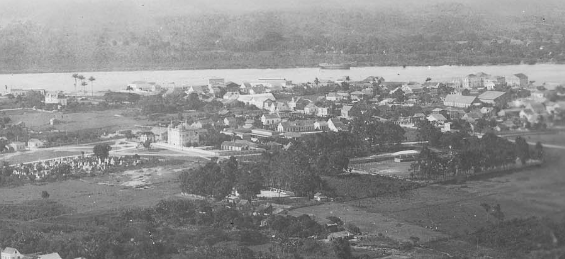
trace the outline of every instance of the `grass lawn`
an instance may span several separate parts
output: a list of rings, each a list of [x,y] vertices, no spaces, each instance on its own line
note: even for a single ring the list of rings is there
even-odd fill
[[[0,204],[17,204],[41,198],[41,191],[47,191],[50,195],[49,199],[72,209],[77,213],[104,211],[108,211],[132,207],[146,207],[153,206],[163,199],[175,197],[180,191],[178,180],[178,176],[181,170],[196,165],[195,163],[186,163],[181,165],[156,167],[150,170],[136,170],[108,175],[56,182],[36,184],[28,184],[21,186],[0,188]],[[129,183],[140,180],[143,176],[149,188],[145,189],[137,189]]]
[[[7,111],[6,114],[11,117],[13,122],[23,121],[26,126],[38,131],[43,131],[52,127],[55,129],[63,131],[73,131],[90,129],[109,128],[113,130],[128,128],[132,127],[135,125],[144,125],[150,123],[145,120],[136,120],[130,117],[121,116],[126,110],[117,109],[117,110],[98,111],[83,113],[75,113],[47,112],[27,110]],[[51,118],[54,118],[61,122],[53,126],[48,125]]]
[[[76,155],[80,155],[82,153],[79,151],[47,150],[39,150],[35,151],[26,151],[22,152],[10,153],[0,155],[0,160],[8,162],[11,164],[17,164],[30,162],[34,161],[47,159],[60,157]],[[89,149],[92,150],[92,148]]]
[[[359,164],[355,164],[351,165],[352,168],[371,174],[375,174],[393,177],[403,178],[405,179],[410,177],[410,164],[413,162],[395,162],[391,160],[388,160],[380,162],[375,162]]]
[[[549,134],[531,135],[523,136],[527,142],[534,142],[534,143],[539,141],[543,144],[547,144],[565,146],[565,132],[561,132],[559,133],[553,134]]]
[[[384,215],[379,213],[368,212],[347,204],[337,203],[326,203],[318,206],[306,207],[295,209],[290,212],[292,215],[297,216],[304,214],[314,215],[316,220],[321,223],[327,223],[327,216],[335,216],[340,218],[345,224],[352,223],[358,226],[362,233],[376,235],[380,233],[383,235],[399,241],[408,241],[411,236],[419,237],[422,242],[427,242],[448,236],[437,231],[406,223]]]

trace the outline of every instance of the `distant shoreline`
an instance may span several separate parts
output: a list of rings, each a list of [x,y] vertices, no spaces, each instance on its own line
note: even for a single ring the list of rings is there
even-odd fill
[[[79,70],[80,69],[69,69],[37,70],[33,69],[29,70],[0,70],[0,75],[19,74],[38,74],[61,73],[75,73],[98,72],[133,72],[156,71],[172,71],[195,70],[247,70],[256,69],[260,70],[267,69],[312,69],[319,68],[319,66],[239,66],[189,66],[185,67],[179,66],[158,66],[150,68],[146,67],[118,67],[114,69],[109,69],[105,68],[97,69],[96,68]],[[524,65],[534,66],[537,65],[558,65],[565,64],[565,62],[538,62],[534,64],[529,64],[522,62],[518,63],[478,64],[469,65],[455,64],[436,64],[422,65],[418,64],[410,65],[390,65],[373,63],[356,65],[351,67],[353,69],[357,67],[440,67],[444,66],[455,67],[468,67],[491,66],[501,66]],[[347,71],[348,69],[343,70]]]

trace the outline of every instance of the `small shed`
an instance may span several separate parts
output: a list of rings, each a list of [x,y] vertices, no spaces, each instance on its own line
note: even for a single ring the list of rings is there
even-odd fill
[[[327,196],[322,194],[323,193],[317,192],[319,193],[314,194],[314,200],[319,201],[317,202],[322,202],[327,201],[330,199]]]

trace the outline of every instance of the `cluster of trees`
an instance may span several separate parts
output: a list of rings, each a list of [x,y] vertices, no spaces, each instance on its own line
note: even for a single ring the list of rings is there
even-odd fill
[[[185,171],[181,175],[181,188],[184,192],[213,197],[217,199],[222,199],[231,192],[234,186],[245,199],[251,199],[264,187],[271,187],[293,191],[296,195],[312,197],[314,193],[325,189],[321,176],[336,176],[348,171],[349,165],[349,158],[367,154],[368,148],[364,141],[354,134],[345,132],[327,132],[303,137],[292,142],[287,150],[281,150],[271,153],[264,153],[259,160],[252,163],[238,164],[235,158],[218,162],[214,159],[203,166]]]
[[[45,133],[38,135],[39,138],[46,140],[45,146],[47,147],[63,145],[92,142],[100,140],[100,136],[105,133],[106,129],[92,129],[88,130],[84,130],[68,132],[53,132]]]
[[[32,70],[77,69],[84,70],[128,68],[137,69],[151,67],[170,68],[203,67],[310,66],[333,59],[337,56],[344,61],[357,61],[361,64],[402,65],[513,63],[555,60],[563,62],[563,33],[562,18],[557,14],[538,23],[536,18],[528,15],[514,16],[514,12],[499,13],[476,5],[449,3],[434,5],[418,5],[400,10],[380,6],[376,7],[338,8],[329,7],[283,12],[279,10],[255,11],[252,16],[247,13],[228,13],[178,15],[178,10],[173,16],[157,10],[164,15],[135,22],[139,26],[110,26],[122,23],[100,23],[103,18],[88,22],[81,18],[75,30],[64,27],[44,25],[40,22],[22,22],[5,25],[0,30],[0,52],[9,54],[0,58],[0,70]],[[119,5],[108,8],[119,10],[129,22],[147,15],[138,12],[134,6],[126,7]],[[373,24],[384,24],[375,31]],[[107,17],[107,13],[100,13],[101,17]],[[485,18],[478,13],[488,13]],[[62,19],[54,16],[53,20]]]
[[[22,253],[30,253],[56,251],[64,258],[85,257],[90,258],[169,258],[175,254],[192,258],[277,258],[279,248],[291,240],[299,239],[301,250],[296,253],[323,253],[324,247],[313,240],[307,241],[306,237],[316,236],[325,237],[326,231],[321,225],[307,215],[297,217],[289,216],[252,216],[235,209],[202,201],[174,200],[163,200],[153,207],[129,209],[110,215],[98,215],[70,220],[60,224],[57,218],[38,224],[24,227],[20,224],[1,224],[0,229],[0,242],[6,246],[17,247]],[[7,219],[14,219],[19,215],[27,215],[26,220],[56,216],[69,213],[69,209],[51,201],[44,199],[3,210],[0,217]],[[272,252],[255,253],[245,246],[265,244],[270,240],[266,235],[278,237],[272,243]],[[262,219],[268,223],[266,227],[260,228]],[[230,248],[220,249],[230,242]],[[190,225],[190,230],[185,229]]]
[[[400,144],[405,138],[405,130],[397,124],[392,121],[382,121],[378,118],[374,116],[374,112],[367,112],[367,111],[360,114],[350,123],[351,133],[367,141],[371,145],[383,146]],[[368,111],[375,111],[372,109]]]
[[[83,92],[86,93],[86,86],[89,84],[85,81],[87,80],[90,81],[91,87],[91,92],[93,91],[94,81],[97,79],[92,76],[91,75],[88,79],[83,75],[75,73],[76,74],[72,74],[72,78],[74,78],[74,83],[75,93],[77,90],[77,82],[80,81],[80,84],[83,88]]]
[[[137,105],[141,108],[143,114],[148,115],[148,114],[163,113],[176,113],[181,112],[185,110],[199,110],[206,106],[209,106],[208,109],[214,109],[211,107],[219,105],[217,102],[209,105],[201,100],[197,93],[192,93],[188,95],[183,91],[176,91],[167,95],[161,94],[146,96],[141,97]]]
[[[562,253],[562,249],[565,245],[565,219],[559,220],[542,219],[533,217],[531,218],[516,218],[511,220],[503,221],[482,228],[469,236],[469,240],[473,242],[477,242],[481,245],[507,251],[512,256],[519,257],[528,254],[533,258],[554,257],[559,257],[550,251],[554,250],[557,254]],[[545,251],[537,255],[534,251]]]
[[[504,169],[515,164],[518,158],[524,165],[529,159],[542,160],[544,154],[542,144],[538,142],[532,150],[523,138],[517,137],[515,143],[503,138],[497,136],[491,132],[485,134],[480,138],[476,136],[472,136],[465,132],[449,133],[443,133],[426,122],[422,122],[418,130],[418,134],[422,140],[428,141],[428,144],[423,147],[415,162],[411,166],[413,176],[426,179],[437,179],[441,177],[452,177],[459,173],[466,174],[471,174],[491,169]],[[431,148],[438,148],[447,151],[443,152],[433,151]]]
[[[113,104],[136,103],[141,99],[141,96],[137,94],[133,93],[113,92],[108,92],[104,94],[104,99],[106,103]]]

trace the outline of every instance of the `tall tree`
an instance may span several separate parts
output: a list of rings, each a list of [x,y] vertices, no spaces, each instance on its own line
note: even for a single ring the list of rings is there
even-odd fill
[[[84,79],[85,81],[85,76],[81,75],[79,75],[76,77],[80,80],[82,87],[83,85],[83,91],[84,93],[84,88],[85,84]]]
[[[531,157],[534,159],[541,160],[543,161],[544,157],[544,154],[543,145],[538,141],[535,146]]]
[[[112,149],[110,145],[106,144],[98,144],[93,147],[93,152],[97,158],[104,159],[108,157],[109,155],[110,150]]]
[[[255,167],[242,169],[239,173],[237,181],[236,188],[241,198],[247,200],[251,203],[251,199],[255,198],[260,192],[263,187],[264,179],[258,166],[253,166]]]
[[[86,94],[86,90],[84,89],[86,89],[86,85],[88,85],[88,83],[84,81],[80,84],[83,86],[83,94]]]
[[[90,81],[91,89],[91,94],[93,97],[93,83],[96,79],[92,76],[91,76],[87,79]]]
[[[516,153],[519,159],[521,160],[522,164],[525,164],[526,162],[530,157],[529,145],[528,144],[525,139],[520,136],[518,136],[517,138],[516,136],[515,143]]]
[[[79,74],[76,74],[76,73],[71,76],[73,77],[75,82],[74,83],[75,93],[77,89],[76,90],[77,86],[77,81]]]

